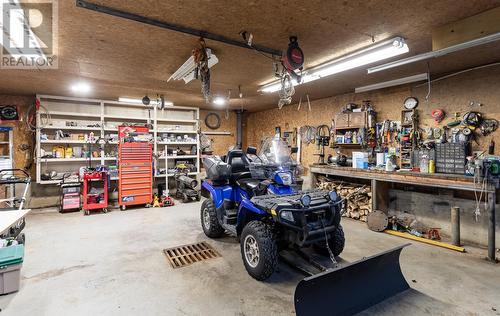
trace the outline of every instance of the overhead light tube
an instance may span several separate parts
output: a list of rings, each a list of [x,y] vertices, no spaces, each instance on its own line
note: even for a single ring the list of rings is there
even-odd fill
[[[370,91],[384,88],[396,86],[419,81],[428,80],[428,75],[427,73],[423,73],[421,74],[415,75],[397,79],[378,83],[361,87],[355,88],[355,93],[358,93]]]
[[[316,67],[309,69],[304,72],[303,79],[300,83],[293,81],[292,82],[294,86],[313,81],[335,74],[393,57],[409,52],[409,48],[403,37],[396,37],[370,46],[325,63]],[[266,93],[270,93],[278,91],[281,86],[280,82],[275,81],[262,87],[259,91]]]
[[[368,69],[368,74],[386,70],[412,63],[442,56],[455,52],[500,40],[500,32],[498,32],[493,34],[482,37],[458,44],[454,45],[441,49],[421,54],[398,60],[388,63],[372,67]]]
[[[216,97],[215,99],[214,97],[213,103],[216,105],[221,106],[225,105],[227,101],[226,98],[220,97]]]

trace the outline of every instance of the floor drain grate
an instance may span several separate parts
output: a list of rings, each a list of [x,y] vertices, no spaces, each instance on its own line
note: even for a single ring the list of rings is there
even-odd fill
[[[167,257],[170,263],[173,268],[178,268],[190,265],[197,262],[204,261],[210,259],[216,258],[221,256],[212,246],[205,242],[200,242],[202,243],[198,243],[180,246],[162,250]]]

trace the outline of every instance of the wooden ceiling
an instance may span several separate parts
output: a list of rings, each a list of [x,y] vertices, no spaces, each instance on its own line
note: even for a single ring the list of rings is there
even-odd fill
[[[398,35],[406,38],[411,51],[405,57],[431,50],[431,31],[435,27],[473,15],[500,5],[500,1],[485,0],[465,1],[447,0],[386,1],[378,0],[324,1],[320,0],[302,1],[267,1],[263,0],[231,1],[136,0],[132,1],[110,0],[94,0],[95,3],[164,21],[207,31],[240,40],[238,33],[244,29],[254,34],[254,43],[277,49],[286,49],[289,35],[297,35],[306,57],[306,68],[371,44],[371,35],[378,41]],[[206,104],[200,93],[200,83],[196,80],[186,85],[181,81],[165,82],[190,55],[197,42],[196,37],[130,21],[78,8],[72,0],[59,1],[59,70],[0,70],[0,94],[36,94],[73,95],[69,88],[72,83],[82,80],[89,82],[94,89],[85,97],[115,99],[121,96],[142,98],[146,93],[153,97],[159,92],[178,105],[192,105],[204,108],[216,108],[210,104]],[[226,95],[231,88],[233,97],[237,97],[237,89],[240,84],[245,98],[231,100],[230,108],[244,108],[252,111],[277,106],[277,94],[263,95],[257,91],[260,85],[273,80],[273,68],[270,60],[250,50],[207,40],[207,45],[213,49],[220,61],[212,69],[212,95]],[[309,93],[311,100],[353,91],[357,87],[428,71],[426,62],[368,75],[365,67],[342,73],[298,87],[294,100]],[[500,43],[493,43],[429,61],[432,75],[441,75],[465,68],[500,60]]]

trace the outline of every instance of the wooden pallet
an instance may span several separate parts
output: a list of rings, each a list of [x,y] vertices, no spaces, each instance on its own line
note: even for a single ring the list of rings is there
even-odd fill
[[[187,266],[197,262],[204,261],[210,259],[216,258],[221,256],[212,246],[205,242],[190,244],[166,249],[162,250],[167,257],[173,269]]]

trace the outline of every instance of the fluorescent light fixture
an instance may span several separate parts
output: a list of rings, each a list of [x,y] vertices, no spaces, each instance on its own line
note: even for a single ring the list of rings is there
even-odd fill
[[[171,75],[167,81],[168,83],[171,79],[178,80],[184,80],[185,84],[186,84],[195,79],[196,71],[195,72],[196,67],[193,56],[191,56],[180,68]],[[211,49],[207,48],[206,50],[208,59],[208,67],[210,68],[217,64],[218,60],[215,54],[212,53]]]
[[[496,41],[500,40],[500,32],[469,41],[454,45],[441,49],[417,55],[385,64],[369,68],[368,71],[369,74],[397,67],[408,64],[441,56],[466,49]]]
[[[226,98],[220,97],[216,97],[213,101],[214,104],[220,106],[221,106],[225,105],[227,101]]]
[[[266,85],[259,90],[260,91],[266,93],[271,93],[279,91],[281,88],[281,84],[279,81],[277,82]],[[302,80],[301,80],[300,84],[302,84],[310,82],[321,78],[322,77],[307,74],[307,72],[303,72]],[[292,85],[295,86],[299,85],[295,79],[292,79]]]
[[[396,86],[419,81],[428,80],[428,75],[427,73],[423,73],[421,74],[415,75],[397,79],[389,81],[379,83],[365,86],[357,88],[355,88],[355,93],[359,93],[369,91],[385,88],[389,87]]]
[[[71,86],[71,90],[75,93],[81,94],[85,94],[89,93],[92,89],[90,85],[88,83],[84,82],[80,82],[76,83]]]
[[[409,52],[409,48],[402,37],[396,37],[367,47],[315,67],[304,72],[303,77],[301,82],[292,81],[294,86],[313,81],[332,75],[382,60],[400,55]],[[281,86],[280,82],[278,81],[263,86],[260,90],[261,92],[270,93],[275,92],[280,90]]]
[[[119,102],[133,104],[138,104],[143,105],[142,99],[129,98],[125,97],[119,97]],[[150,101],[150,105],[157,105],[159,104],[158,100],[151,99],[153,100]],[[174,105],[173,102],[167,101],[165,101],[165,106],[172,106]]]

